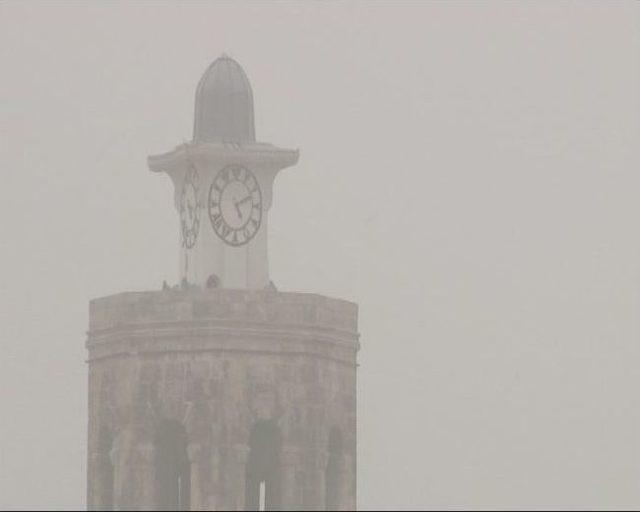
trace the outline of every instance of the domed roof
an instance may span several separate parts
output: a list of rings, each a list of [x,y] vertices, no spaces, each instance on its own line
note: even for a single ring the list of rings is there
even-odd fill
[[[194,142],[223,141],[243,142],[255,141],[253,98],[251,86],[243,69],[235,60],[223,54],[211,64],[205,72],[198,85],[195,99]]]

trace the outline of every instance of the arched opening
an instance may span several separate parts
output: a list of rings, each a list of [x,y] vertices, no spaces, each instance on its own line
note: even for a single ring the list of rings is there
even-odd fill
[[[98,497],[97,501],[98,509],[110,511],[114,509],[114,467],[111,458],[111,452],[113,445],[113,435],[110,428],[103,426],[100,430],[98,436],[98,477],[99,482],[98,487]]]
[[[154,444],[156,489],[156,510],[175,510],[184,511],[190,509],[190,466],[187,451],[187,436],[184,428],[179,422],[166,420],[158,424],[155,434]]]
[[[276,510],[280,508],[280,472],[279,463],[281,440],[280,432],[275,422],[262,420],[256,423],[251,431],[249,445],[249,454],[247,462],[246,475],[245,509],[253,511],[264,510]]]
[[[337,428],[333,428],[330,433],[328,444],[328,460],[325,472],[325,510],[338,510],[340,506],[340,502],[341,498],[340,493],[341,470],[343,455],[343,442],[341,433]]]

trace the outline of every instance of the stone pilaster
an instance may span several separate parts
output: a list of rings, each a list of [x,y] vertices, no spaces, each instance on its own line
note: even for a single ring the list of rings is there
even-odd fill
[[[281,504],[282,510],[300,510],[303,504],[302,497],[302,482],[301,474],[302,452],[300,449],[293,447],[284,447],[281,452],[280,456],[281,464],[281,483],[282,487],[281,494]]]
[[[111,460],[109,454],[98,452],[91,452],[89,455],[89,468],[91,479],[95,484],[89,488],[90,492],[87,497],[87,508],[90,510],[107,510],[112,504],[108,502],[112,500],[113,492],[113,488],[112,475],[106,475],[105,472],[112,471],[111,466]],[[111,488],[106,488],[107,485],[111,485]]]
[[[154,448],[151,443],[135,439],[135,434],[130,431],[123,431],[116,439],[115,445],[111,452],[111,457],[114,468],[114,510],[152,510],[156,508],[155,495]]]
[[[206,461],[206,453],[205,448],[202,444],[196,443],[190,443],[187,448],[190,467],[190,483],[191,487],[190,502],[190,508],[194,511],[207,510],[207,482],[206,478],[207,472],[205,467]]]
[[[340,476],[339,480],[340,484],[339,491],[339,510],[355,510],[357,504],[356,497],[356,462],[355,457],[346,454],[342,459],[339,468],[339,472]]]
[[[325,452],[310,450],[306,452],[305,479],[302,510],[325,510],[325,486],[326,458]]]
[[[230,488],[232,495],[230,496],[231,500],[231,510],[245,510],[246,473],[247,464],[249,453],[249,449],[247,445],[236,445],[233,450],[233,461],[232,466],[229,470],[231,475],[233,475],[233,483]]]

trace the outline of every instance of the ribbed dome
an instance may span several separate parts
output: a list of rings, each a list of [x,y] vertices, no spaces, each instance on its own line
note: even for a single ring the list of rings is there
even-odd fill
[[[223,55],[212,63],[205,72],[200,81],[196,91],[194,129],[194,142],[223,141],[243,142],[255,140],[253,97],[251,86],[243,69],[235,60],[227,56]]]

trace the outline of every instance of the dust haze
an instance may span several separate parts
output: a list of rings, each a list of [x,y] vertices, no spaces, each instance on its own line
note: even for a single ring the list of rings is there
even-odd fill
[[[0,243],[4,271],[0,293],[0,399],[0,509],[82,509],[86,501],[88,300],[124,291],[156,290],[179,279],[178,226],[172,181],[147,169],[147,159],[192,138],[195,88],[207,65],[224,52],[241,62],[253,86],[256,140],[301,150],[298,164],[282,171],[275,182],[268,229],[270,277],[281,291],[317,293],[358,303],[361,350],[358,355],[358,507],[362,509],[544,508],[635,509],[640,505],[639,402],[640,221],[638,147],[640,10],[636,2],[475,2],[73,3],[0,3],[0,157],[2,164]]]

